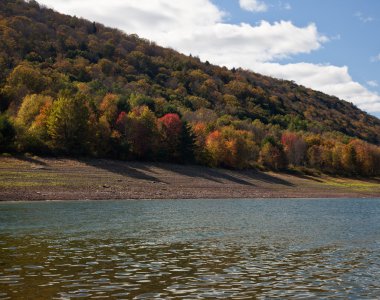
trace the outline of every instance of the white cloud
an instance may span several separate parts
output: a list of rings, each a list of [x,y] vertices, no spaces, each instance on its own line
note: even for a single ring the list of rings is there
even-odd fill
[[[192,38],[188,40],[177,41],[177,48],[185,52],[199,53],[202,58],[230,67],[243,66],[249,68],[253,62],[259,61],[263,62],[283,58],[302,53],[309,53],[320,48],[327,38],[319,34],[315,25],[311,24],[305,27],[301,28],[295,26],[290,22],[281,21],[271,24],[263,20],[260,24],[254,26],[244,23],[237,25],[226,24],[222,23],[216,24],[207,30],[202,30],[194,32]]]
[[[356,12],[355,15],[361,22],[366,23],[371,22],[375,20],[374,18],[369,16],[365,16],[362,12]]]
[[[380,52],[379,54],[373,57],[371,57],[371,60],[370,58],[371,62],[379,62],[380,60]]]
[[[379,85],[377,81],[373,80],[369,81],[367,81],[367,85],[373,87],[378,87]]]
[[[275,77],[292,80],[304,85],[347,100],[370,112],[380,112],[380,96],[368,90],[350,77],[347,67],[339,67],[328,65],[319,65],[303,63],[282,65],[276,62],[280,59],[303,53],[308,53],[320,49],[329,39],[318,32],[317,25],[311,24],[301,28],[288,21],[282,21],[271,23],[264,21],[254,25],[244,23],[240,24],[230,24],[225,19],[226,13],[222,11],[209,0],[141,0],[137,1],[111,0],[104,1],[84,0],[40,0],[40,2],[52,7],[61,12],[79,16],[121,29],[128,33],[135,33],[142,37],[152,40],[163,46],[170,47],[186,54],[198,55],[202,60],[208,60],[213,63],[230,67],[242,67]],[[259,5],[264,3],[258,1],[246,1]],[[380,53],[374,60],[380,60]]]
[[[380,113],[380,95],[367,89],[359,83],[354,81],[349,74],[348,67],[346,66],[340,67],[329,65],[319,65],[306,63],[302,63],[282,65],[277,63],[260,63],[255,66],[255,70],[259,72],[267,75],[290,80],[293,80],[300,84],[331,95],[335,95],[342,99],[349,101],[353,103],[362,109],[374,113]]]
[[[279,1],[279,7],[284,10],[291,10],[292,8],[291,4],[286,2],[286,3],[281,2],[283,1]]]
[[[84,0],[80,1],[72,0],[61,1],[57,0],[41,0],[42,3],[49,5],[60,11],[94,20],[122,29],[128,33],[136,33],[142,37],[152,40],[163,46],[171,47],[184,53],[198,55],[203,59],[207,59],[216,63],[232,66],[240,66],[243,61],[270,61],[302,53],[309,53],[320,48],[328,39],[319,33],[315,24],[310,24],[304,27],[297,27],[289,21],[283,21],[272,23],[262,21],[256,25],[251,25],[246,23],[238,24],[230,24],[224,21],[225,13],[212,4],[210,0],[194,0],[190,1],[182,0],[148,0],[130,1],[114,0],[102,1]]]
[[[239,0],[240,7],[245,10],[253,12],[263,12],[267,11],[268,8],[266,4],[263,2],[259,0]]]

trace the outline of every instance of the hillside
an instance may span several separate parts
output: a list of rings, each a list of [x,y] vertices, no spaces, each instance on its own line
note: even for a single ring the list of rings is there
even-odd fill
[[[350,103],[298,85],[293,82],[275,79],[244,70],[219,67],[159,46],[148,40],[78,18],[64,15],[40,6],[36,1],[4,0],[0,2],[0,110],[0,151],[32,152],[42,154],[65,154],[124,159],[197,163],[212,166],[221,166],[233,168],[261,167],[278,170],[292,166],[318,169],[325,172],[353,175],[375,175],[380,173],[380,120],[360,110]]]

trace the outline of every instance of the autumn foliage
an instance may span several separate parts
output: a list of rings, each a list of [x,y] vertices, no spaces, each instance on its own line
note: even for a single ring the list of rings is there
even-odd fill
[[[380,176],[380,120],[363,112],[350,103],[297,85],[293,82],[274,79],[240,69],[229,69],[201,62],[199,58],[183,55],[170,49],[160,47],[149,41],[82,19],[63,15],[41,6],[35,1],[1,0],[0,8],[0,151],[5,152],[29,152],[47,154],[81,155],[122,159],[194,163],[216,167],[239,168],[263,168],[276,170],[313,168],[322,172],[355,176]]]

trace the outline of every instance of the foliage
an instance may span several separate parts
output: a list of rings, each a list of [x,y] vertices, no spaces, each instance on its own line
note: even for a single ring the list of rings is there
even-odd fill
[[[0,148],[32,152],[78,154],[100,157],[194,163],[232,168],[248,168],[259,165],[276,170],[286,169],[288,164],[301,168],[313,168],[324,172],[354,176],[375,176],[380,174],[380,120],[363,112],[350,103],[297,85],[293,82],[275,79],[240,69],[229,69],[201,62],[197,57],[183,55],[171,49],[159,47],[152,42],[86,20],[60,14],[52,10],[38,5],[35,1],[13,0],[1,0],[0,5],[0,132]]]
[[[130,151],[133,159],[146,159],[150,157],[154,159],[154,155],[157,150],[157,143],[158,135],[156,123],[157,123],[157,119],[153,112],[146,106],[140,106],[135,108],[128,114],[127,125],[128,126],[127,131],[128,142],[130,146]]]
[[[0,115],[0,150],[2,151],[6,151],[12,148],[12,144],[15,136],[15,130],[12,124],[9,120],[5,115]]]
[[[273,170],[282,170],[286,168],[287,164],[286,156],[281,145],[279,145],[271,140],[265,141],[261,149],[259,157],[259,162],[265,166]]]
[[[89,130],[88,125],[89,111],[86,105],[85,100],[81,97],[69,97],[65,96],[57,99],[52,106],[50,114],[47,120],[47,130],[52,142],[53,148],[69,153],[84,153],[86,149],[86,142],[88,139],[88,132]]]

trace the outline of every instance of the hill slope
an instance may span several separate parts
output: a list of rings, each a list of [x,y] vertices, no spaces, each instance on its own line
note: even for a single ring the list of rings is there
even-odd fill
[[[8,150],[78,154],[134,159],[144,159],[183,162],[194,161],[205,164],[240,168],[259,164],[274,169],[284,168],[288,164],[318,168],[325,171],[355,174],[376,174],[379,156],[378,148],[352,138],[380,145],[380,120],[360,110],[350,103],[303,87],[289,81],[279,80],[243,70],[231,70],[201,62],[198,58],[185,56],[173,50],[160,47],[149,41],[85,20],[60,14],[52,10],[42,7],[36,1],[2,0],[0,7],[0,111],[6,113],[0,119],[0,139],[3,150]],[[360,153],[365,151],[369,156]]]

